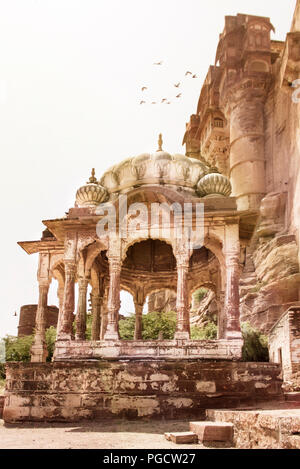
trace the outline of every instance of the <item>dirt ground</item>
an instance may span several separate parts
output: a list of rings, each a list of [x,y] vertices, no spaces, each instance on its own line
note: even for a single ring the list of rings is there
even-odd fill
[[[136,422],[126,421],[92,422],[81,422],[77,424],[44,423],[38,424],[30,423],[14,425],[8,425],[4,424],[3,420],[0,420],[0,449],[174,449],[205,449],[200,445],[176,445],[166,440],[164,436],[164,432],[176,432],[189,431],[189,422],[159,422],[153,421],[149,422],[141,421]]]

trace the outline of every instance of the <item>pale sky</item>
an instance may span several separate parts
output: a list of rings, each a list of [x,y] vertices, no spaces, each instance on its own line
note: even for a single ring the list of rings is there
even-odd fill
[[[73,205],[77,188],[86,181],[93,166],[98,177],[110,166],[128,157],[157,149],[158,132],[163,132],[165,151],[185,153],[181,143],[189,116],[195,112],[201,87],[209,66],[214,63],[218,37],[224,27],[224,16],[245,13],[270,17],[276,29],[273,39],[284,40],[290,28],[296,0],[208,0],[0,0],[0,153],[2,170],[1,197],[2,242],[0,335],[15,334],[18,320],[12,314],[23,304],[37,304],[38,294],[36,277],[37,255],[28,256],[16,243],[18,241],[39,239],[44,226],[41,220],[61,217]],[[143,85],[149,87],[145,98],[152,101],[166,97],[172,101],[171,105],[138,105],[143,96],[140,90]],[[183,81],[181,100],[175,100],[176,89],[173,84]],[[186,69],[198,74],[198,79],[184,79]],[[49,304],[57,304],[54,285],[50,295]],[[163,60],[163,67],[152,66],[153,62]],[[122,307],[130,308],[126,298]]]

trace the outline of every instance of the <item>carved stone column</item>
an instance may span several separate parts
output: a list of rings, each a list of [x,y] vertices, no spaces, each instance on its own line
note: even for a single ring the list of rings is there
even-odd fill
[[[101,317],[101,309],[102,299],[100,295],[95,293],[92,293],[91,297],[92,311],[92,331],[91,338],[94,342],[100,340]]]
[[[226,339],[238,339],[242,338],[239,319],[240,315],[239,308],[239,279],[240,275],[239,260],[239,250],[225,252],[226,280],[224,319],[224,334]]]
[[[65,284],[63,305],[62,318],[62,325],[61,330],[58,337],[59,340],[72,340],[73,329],[74,311],[75,306],[74,302],[75,294],[75,279],[76,267],[75,263],[69,261],[65,261]]]
[[[63,309],[64,291],[64,287],[59,286],[58,291],[57,289],[57,294],[59,305],[59,310],[57,326],[57,336],[59,335],[62,327]]]
[[[31,362],[45,362],[48,355],[48,353],[45,339],[46,323],[47,303],[48,299],[49,283],[40,281],[39,286],[39,297],[38,306],[36,314],[35,325],[35,336],[33,344],[31,350]]]
[[[140,303],[135,302],[135,325],[134,340],[142,340],[142,318],[143,308],[143,304],[138,304]]]
[[[144,290],[142,286],[138,285],[136,289],[134,297],[135,313],[135,325],[134,340],[142,340],[142,320],[143,308],[145,300]]]
[[[189,253],[186,251],[176,254],[177,266],[177,299],[176,303],[177,317],[177,326],[175,335],[175,339],[180,340],[186,340],[190,339],[190,331],[189,308],[188,279],[189,263]]]
[[[100,334],[100,340],[103,340],[107,329],[108,319],[108,312],[107,308],[108,298],[108,288],[107,286],[104,290],[103,300],[102,302],[101,311],[101,315]]]
[[[87,300],[87,296],[88,280],[85,278],[79,278],[78,281],[79,296],[78,297],[78,305],[76,319],[76,340],[85,340],[86,328]]]
[[[108,308],[108,322],[106,332],[104,338],[106,340],[119,340],[118,323],[119,318],[120,300],[120,284],[121,262],[120,258],[113,257],[109,257],[109,266],[110,278],[109,285]]]

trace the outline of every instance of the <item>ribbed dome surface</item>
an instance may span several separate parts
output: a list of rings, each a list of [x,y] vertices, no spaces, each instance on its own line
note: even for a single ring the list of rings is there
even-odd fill
[[[148,184],[163,184],[172,185],[190,188],[195,188],[200,179],[204,177],[209,171],[208,167],[200,161],[178,154],[172,155],[163,151],[159,151],[153,154],[142,154],[136,157],[127,159],[109,169],[103,176],[100,181],[101,185],[106,188],[109,193],[121,192],[133,187]]]
[[[198,184],[198,192],[201,197],[229,197],[232,191],[231,183],[227,177],[219,173],[210,173],[201,179]]]

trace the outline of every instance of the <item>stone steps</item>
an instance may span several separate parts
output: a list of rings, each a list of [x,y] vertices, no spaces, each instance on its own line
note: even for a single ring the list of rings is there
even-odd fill
[[[210,446],[218,446],[223,445],[232,446],[234,430],[233,424],[229,423],[221,422],[201,421],[199,422],[190,422],[190,432],[176,433],[165,433],[165,438],[169,441],[171,441],[176,444],[192,444],[199,443]]]
[[[255,409],[246,411],[244,410],[207,410],[206,413],[207,418],[219,424],[221,422],[234,424],[234,447],[241,449],[300,449],[300,409],[295,408],[291,409],[283,408],[279,409],[274,408],[267,410],[261,410]]]
[[[198,436],[198,441],[201,443],[210,442],[217,442],[232,443],[233,437],[234,427],[232,423],[213,421],[204,421],[202,422],[190,422],[190,430]]]
[[[198,443],[198,435],[192,432],[182,432],[180,433],[165,433],[165,437],[167,441],[171,441],[176,444],[194,444]]]

